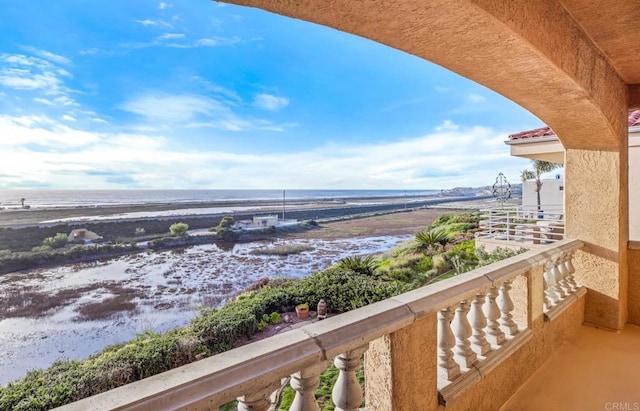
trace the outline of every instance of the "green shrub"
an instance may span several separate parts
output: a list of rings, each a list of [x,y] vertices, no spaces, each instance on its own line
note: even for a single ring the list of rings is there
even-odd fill
[[[342,259],[337,263],[337,267],[346,270],[350,270],[363,275],[373,275],[377,267],[377,263],[372,256],[349,256]]]
[[[186,235],[189,228],[188,224],[184,223],[173,223],[169,228],[170,232],[172,236],[184,236]]]
[[[484,247],[481,247],[475,251],[479,262],[478,266],[483,266],[491,264],[495,262],[503,260],[528,251],[526,248],[522,248],[515,250],[508,248],[504,248],[498,247],[489,253],[485,251]]]
[[[58,233],[54,236],[45,238],[42,243],[42,246],[53,248],[60,248],[65,246],[68,242],[68,236],[64,233]]]
[[[234,223],[234,218],[231,216],[224,216],[220,221],[217,227],[219,229],[229,229]]]

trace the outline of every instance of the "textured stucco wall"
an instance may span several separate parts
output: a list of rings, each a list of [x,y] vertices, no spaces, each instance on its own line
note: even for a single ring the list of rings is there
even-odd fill
[[[566,153],[565,171],[566,185],[566,235],[571,238],[578,238],[586,243],[584,249],[576,254],[576,277],[578,282],[588,287],[589,291],[587,296],[585,318],[587,322],[614,329],[620,329],[627,320],[627,305],[628,273],[626,256],[628,232],[627,163],[627,151],[615,152],[608,152],[568,149]]]
[[[410,326],[371,342],[365,357],[365,367],[366,375],[365,384],[366,402],[368,409],[382,411],[396,411],[435,410],[438,406],[436,368],[437,342],[436,334],[437,324],[435,315],[417,321]]]

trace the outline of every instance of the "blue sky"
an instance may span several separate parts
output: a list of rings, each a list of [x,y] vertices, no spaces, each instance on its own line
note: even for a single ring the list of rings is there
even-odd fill
[[[541,126],[540,121],[525,110],[489,90],[426,61],[376,43],[335,30],[257,10],[207,1],[156,1],[0,0],[0,189],[37,188],[214,188],[364,188],[431,189],[492,184],[498,172],[504,172],[512,183],[518,181],[519,171],[529,166],[528,160],[511,158],[503,141],[512,133]]]

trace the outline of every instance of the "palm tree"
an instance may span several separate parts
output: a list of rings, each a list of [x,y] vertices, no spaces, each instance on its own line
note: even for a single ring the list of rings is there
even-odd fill
[[[550,172],[563,166],[560,164],[539,160],[532,160],[533,171],[528,169],[523,170],[521,173],[521,178],[523,183],[528,180],[535,178],[535,191],[537,195],[537,210],[541,212],[541,201],[540,192],[543,184],[541,178],[543,174]]]
[[[423,251],[424,251],[426,255],[431,256],[438,252],[442,250],[450,240],[450,236],[441,228],[437,228],[430,230],[424,230],[416,234],[415,238],[418,244],[418,248]]]

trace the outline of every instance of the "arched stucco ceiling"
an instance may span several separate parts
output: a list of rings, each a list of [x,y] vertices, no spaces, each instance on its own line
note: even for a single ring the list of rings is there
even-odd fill
[[[600,150],[618,150],[626,141],[627,86],[611,64],[565,8],[557,0],[385,0],[231,0],[226,2],[259,8],[279,14],[331,27],[385,44],[438,64],[492,89],[519,104],[536,115],[556,132],[565,147]]]

